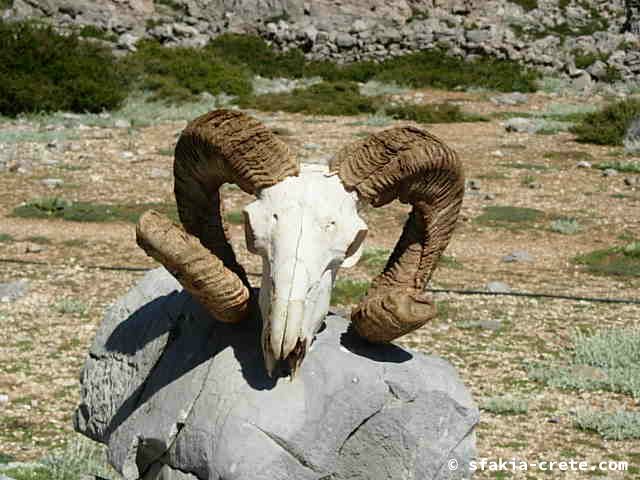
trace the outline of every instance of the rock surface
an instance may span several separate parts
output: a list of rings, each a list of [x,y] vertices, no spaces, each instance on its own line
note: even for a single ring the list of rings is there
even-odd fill
[[[164,269],[156,269],[109,309],[98,331],[82,374],[81,402],[74,419],[76,430],[109,446],[109,461],[128,478],[280,480],[293,479],[371,480],[464,478],[475,448],[473,429],[479,418],[478,410],[452,366],[444,360],[395,347],[365,344],[347,329],[349,323],[340,317],[329,316],[295,379],[269,379],[264,369],[259,342],[259,326],[256,321],[234,326],[213,321]],[[446,461],[456,458],[461,468],[450,473]]]

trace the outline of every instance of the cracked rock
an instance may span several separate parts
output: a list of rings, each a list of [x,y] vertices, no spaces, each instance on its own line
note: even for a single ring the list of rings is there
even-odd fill
[[[235,326],[214,321],[164,269],[155,269],[108,310],[93,342],[81,376],[81,402],[73,418],[76,430],[107,445],[110,463],[128,479],[163,480],[218,480],[234,478],[245,480],[318,480],[329,477],[333,480],[449,479],[468,478],[468,466],[475,453],[474,428],[479,419],[478,409],[452,366],[445,360],[389,345],[370,345],[350,332],[347,320],[330,314],[294,380],[269,378],[264,368],[260,344],[260,326],[257,318]],[[450,473],[446,462],[455,458],[462,468]]]

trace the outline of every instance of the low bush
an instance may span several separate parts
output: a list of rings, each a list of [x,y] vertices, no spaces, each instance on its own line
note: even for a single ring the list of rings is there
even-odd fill
[[[162,100],[172,103],[194,100],[195,96],[204,92],[216,95],[224,93],[236,96],[245,96],[251,94],[252,88],[250,71],[245,67],[227,62],[219,58],[209,50],[184,47],[165,47],[154,41],[143,41],[138,43],[136,52],[130,55],[124,60],[124,64],[131,77],[136,79],[136,87],[152,92],[151,100]]]
[[[640,413],[635,411],[626,411],[623,410],[614,412],[590,411],[584,411],[578,412],[575,421],[575,426],[581,430],[597,432],[601,437],[607,440],[617,440],[640,439]]]
[[[427,50],[387,60],[381,64],[379,73],[375,76],[376,80],[386,82],[395,82],[401,85],[407,85],[415,88],[430,87],[450,90],[455,89],[474,87],[480,87],[505,92],[517,91],[522,92],[531,92],[536,91],[536,81],[539,76],[537,72],[527,69],[516,62],[485,57],[472,61],[450,56],[439,50]]]
[[[634,119],[640,116],[640,100],[636,99],[628,99],[611,104],[598,111],[586,115],[583,120],[570,130],[577,136],[576,140],[580,142],[597,144],[602,145],[612,145],[621,146],[626,132]]]
[[[205,49],[210,55],[230,64],[249,69],[254,74],[269,78],[283,77],[290,78],[299,78],[313,75],[305,75],[305,60],[302,51],[295,49],[282,53],[276,51],[265,42],[261,37],[227,33],[219,36],[212,40]]]
[[[0,114],[12,116],[25,112],[36,112],[61,110],[79,112],[97,112],[120,107],[127,95],[127,77],[112,54],[102,46],[83,40],[76,35],[63,36],[54,31],[52,27],[27,22],[19,23],[0,22]]]
[[[352,82],[323,82],[304,89],[297,89],[289,93],[268,94],[240,99],[240,106],[247,108],[252,108],[265,111],[282,111],[292,113],[304,113],[312,115],[355,115],[373,113],[377,110],[377,99],[361,95],[357,84]]]
[[[484,400],[481,405],[481,409],[497,415],[513,415],[524,414],[528,412],[528,402],[523,399],[516,398],[509,396],[499,396],[497,397],[491,397]]]
[[[489,121],[486,118],[480,115],[464,113],[459,106],[449,103],[440,103],[438,104],[431,104],[421,105],[405,104],[397,106],[384,108],[386,113],[396,119],[401,120],[408,120],[426,124],[437,123],[449,123],[468,122]]]
[[[149,209],[155,209],[175,220],[177,219],[176,205],[167,203],[123,204],[103,204],[87,202],[73,202],[57,197],[43,197],[31,201],[17,207],[12,211],[12,216],[26,218],[59,218],[67,221],[86,222],[100,222],[121,221],[135,223],[143,212]]]
[[[476,222],[491,226],[510,227],[530,225],[542,219],[545,215],[543,211],[531,208],[508,206],[488,206],[483,209],[485,212],[476,218]]]
[[[606,249],[596,250],[573,258],[573,262],[585,266],[589,272],[596,274],[617,276],[640,277],[640,241],[635,241],[623,247],[613,247]]]
[[[371,284],[367,281],[344,279],[338,279],[335,283],[332,291],[331,300],[331,305],[347,305],[356,303],[362,299],[366,293],[370,285]]]

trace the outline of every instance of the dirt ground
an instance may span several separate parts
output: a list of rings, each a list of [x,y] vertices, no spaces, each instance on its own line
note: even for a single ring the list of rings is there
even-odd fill
[[[39,220],[10,217],[13,208],[33,198],[56,195],[74,201],[127,204],[172,201],[171,156],[167,154],[185,123],[179,122],[136,129],[90,127],[77,132],[79,139],[67,142],[80,147],[53,149],[46,155],[59,164],[35,163],[27,173],[0,172],[0,234],[10,235],[14,240],[0,243],[0,282],[27,279],[31,285],[27,295],[13,303],[0,303],[0,394],[8,394],[8,401],[0,404],[0,453],[22,460],[39,458],[70,437],[72,413],[77,402],[79,373],[104,309],[137,282],[144,272],[99,269],[94,266],[151,268],[157,265],[135,245],[134,226],[129,223],[80,223],[49,219]],[[506,132],[498,118],[489,122],[433,125],[425,127],[457,150],[477,188],[467,193],[458,226],[446,254],[457,262],[437,269],[431,284],[434,288],[484,290],[489,281],[505,282],[515,291],[594,297],[640,299],[640,278],[593,275],[571,261],[576,255],[625,243],[628,238],[640,239],[640,192],[622,181],[636,173],[605,177],[599,169],[577,167],[577,158],[588,158],[594,163],[612,159],[618,149],[576,143],[572,134],[536,135]],[[508,416],[483,411],[477,434],[478,457],[532,461],[572,459],[596,462],[607,460],[628,460],[636,473],[609,473],[607,478],[633,478],[640,473],[640,441],[606,441],[594,433],[578,431],[573,424],[576,411],[586,408],[638,410],[639,406],[631,396],[602,392],[564,391],[527,379],[527,362],[561,359],[570,353],[572,333],[578,328],[640,327],[640,305],[547,299],[437,293],[441,314],[436,320],[399,341],[401,345],[442,356],[454,364],[476,399],[509,394],[529,400],[528,414]],[[382,128],[362,124],[366,117],[306,117],[302,115],[255,113],[306,162],[325,156],[363,135],[408,122],[394,122]],[[457,100],[467,111],[489,115],[510,110],[535,111],[552,102],[579,103],[593,100],[532,95],[528,104],[515,107],[498,107],[481,95],[423,90],[425,101]],[[369,227],[367,247],[393,248],[408,210],[395,203],[380,210],[366,209],[361,213]],[[546,214],[536,222],[506,228],[478,223],[484,207],[494,205],[537,208]],[[233,247],[257,283],[261,267],[258,258],[246,252],[242,226],[230,224]],[[551,231],[551,220],[561,217],[576,218],[582,230],[570,236]],[[252,199],[236,189],[225,188],[226,211],[238,211]],[[341,278],[370,279],[376,272],[362,264],[341,273]],[[516,250],[527,250],[532,262],[504,263],[502,257]],[[539,471],[514,475],[483,472],[479,478],[539,478]],[[553,473],[548,478],[589,478],[596,474]],[[42,178],[63,178],[60,189],[44,186]],[[499,328],[468,328],[486,321],[499,322]],[[77,309],[59,307],[64,298],[84,306]]]

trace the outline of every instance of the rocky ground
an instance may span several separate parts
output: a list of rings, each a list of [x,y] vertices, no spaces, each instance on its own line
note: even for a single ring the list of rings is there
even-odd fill
[[[133,210],[146,203],[172,205],[171,151],[185,121],[149,121],[147,125],[114,116],[93,117],[92,124],[81,116],[53,117],[1,123],[0,204],[0,283],[25,280],[14,296],[4,292],[0,312],[0,454],[23,460],[38,458],[70,439],[70,418],[78,398],[78,377],[86,352],[105,307],[127,291],[147,269],[157,265],[135,245],[133,224],[124,222],[88,223],[11,216],[17,205],[42,197],[125,206]],[[594,275],[571,260],[578,255],[640,239],[640,188],[637,173],[610,172],[606,177],[595,165],[618,158],[622,149],[578,144],[570,133],[562,132],[540,134],[506,131],[502,118],[509,112],[541,113],[551,108],[582,108],[584,103],[597,104],[603,99],[530,95],[518,106],[492,101],[489,94],[425,90],[409,93],[417,102],[455,101],[467,111],[490,116],[490,122],[431,125],[426,127],[458,151],[467,171],[468,189],[457,230],[431,285],[440,289],[468,290],[509,289],[514,291],[639,300],[640,277]],[[435,293],[440,313],[436,320],[398,342],[404,346],[443,356],[454,364],[480,404],[487,397],[511,395],[528,403],[528,413],[510,416],[484,411],[477,432],[479,457],[535,461],[568,458],[591,461],[629,460],[637,476],[640,466],[640,440],[611,441],[574,428],[575,413],[583,409],[638,411],[637,398],[603,391],[569,391],[546,386],[528,378],[527,364],[538,361],[563,362],[570,354],[574,331],[640,326],[640,305],[551,299]],[[401,122],[371,117],[321,117],[253,112],[292,147],[302,161],[324,161],[344,144]],[[408,210],[395,203],[382,209],[365,209],[362,214],[369,227],[368,250],[393,248]],[[229,186],[224,192],[233,246],[255,282],[259,282],[260,262],[245,250],[243,229],[236,216],[251,198]],[[482,217],[492,205],[533,208],[543,212],[520,223],[495,224]],[[355,268],[341,272],[340,280],[370,280],[376,272],[376,262],[361,261]],[[571,235],[555,231],[551,224],[560,218],[575,219],[579,229]],[[486,472],[478,478],[511,478]],[[513,478],[538,478],[538,472],[528,473]],[[339,311],[349,311],[347,304],[334,306]],[[607,478],[623,478],[621,474],[609,473]],[[567,478],[584,478],[577,474],[567,474]]]

